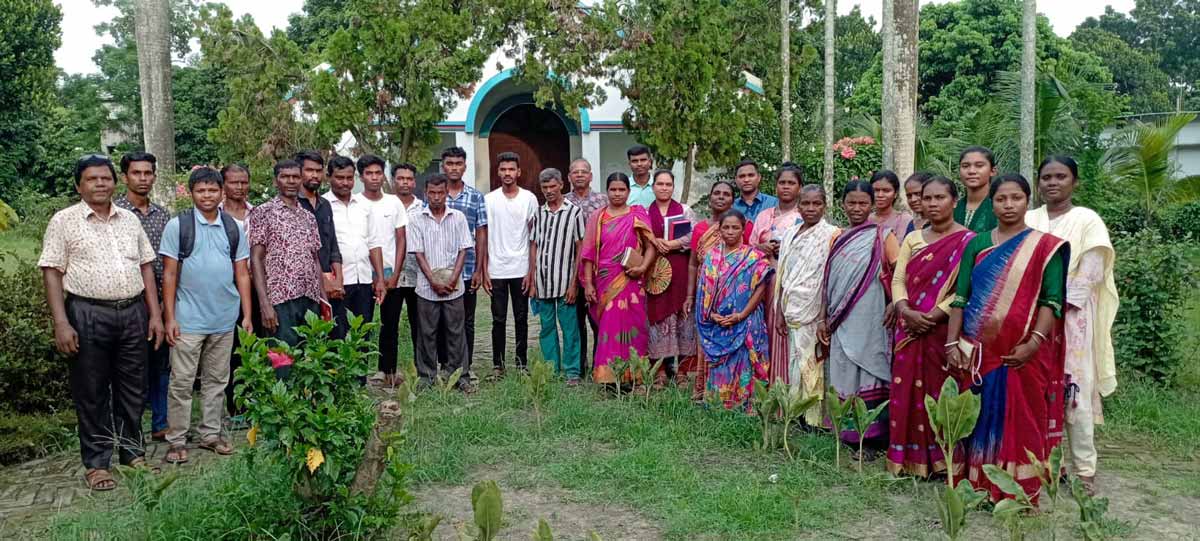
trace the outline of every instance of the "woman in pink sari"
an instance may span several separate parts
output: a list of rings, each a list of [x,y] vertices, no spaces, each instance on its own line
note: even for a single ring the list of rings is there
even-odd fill
[[[597,347],[594,355],[593,380],[602,384],[617,384],[619,376],[623,381],[628,375],[616,375],[608,364],[616,358],[628,359],[632,348],[639,356],[647,355],[649,338],[646,293],[643,286],[643,278],[654,261],[656,254],[650,220],[644,207],[627,205],[630,185],[628,175],[613,172],[607,179],[608,205],[594,213],[589,219],[581,252],[581,279],[593,320],[597,322]]]
[[[921,188],[923,213],[930,222],[930,227],[913,231],[903,241],[891,285],[898,324],[895,331],[889,410],[890,426],[886,467],[892,473],[926,477],[947,471],[947,463],[928,425],[925,396],[938,398],[942,385],[950,375],[945,354],[946,324],[954,297],[957,272],[964,249],[975,234],[953,220],[953,211],[959,195],[955,186],[947,177],[937,176],[926,180]],[[954,475],[958,477],[965,466],[960,452],[955,452]],[[959,387],[965,391],[970,381],[959,379]]]
[[[779,201],[776,207],[762,210],[754,221],[754,233],[751,245],[756,247],[766,255],[772,268],[777,268],[781,243],[787,232],[793,227],[804,223],[799,210],[799,199],[804,176],[799,168],[789,163],[784,165],[776,174],[776,193]],[[766,297],[763,301],[770,343],[771,380],[768,384],[789,383],[789,353],[788,334],[780,324],[782,320],[780,311],[777,307],[774,282],[779,276],[773,276],[767,280]]]

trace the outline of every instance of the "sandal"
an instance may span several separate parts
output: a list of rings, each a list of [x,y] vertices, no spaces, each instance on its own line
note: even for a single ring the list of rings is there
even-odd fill
[[[154,474],[157,474],[161,472],[159,468],[148,463],[144,457],[136,457],[127,464],[126,467],[137,469],[144,469],[149,471]]]
[[[223,439],[219,437],[216,437],[202,442],[199,446],[199,448],[211,451],[219,455],[225,456],[232,455],[234,451],[233,447]]]
[[[172,445],[165,454],[164,461],[167,463],[176,465],[185,463],[189,460],[187,451],[185,447],[181,445]]]
[[[102,469],[95,468],[86,470],[85,475],[85,480],[90,490],[97,492],[112,491],[116,486],[116,481],[108,470]]]

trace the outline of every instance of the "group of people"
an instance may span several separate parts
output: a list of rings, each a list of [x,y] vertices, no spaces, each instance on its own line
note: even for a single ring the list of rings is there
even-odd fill
[[[845,228],[826,220],[828,194],[789,163],[775,173],[775,196],[760,192],[759,164],[745,160],[709,190],[707,219],[676,199],[673,172],[654,168],[652,152],[640,144],[627,150],[630,171],[607,175],[604,192],[592,191],[592,164],[577,158],[564,173],[551,167],[536,175],[543,201],[521,185],[520,157],[506,152],[494,159],[499,187],[486,194],[463,182],[467,153],[449,147],[418,198],[415,165],[389,164],[372,154],[351,159],[306,151],[274,165],[275,197],[255,208],[247,200],[249,171],[241,166],[193,169],[187,182],[195,208],[175,216],[148,200],[156,175],[153,155],[132,153],[119,162],[127,193],[115,199],[116,166],[101,154],[82,157],[74,170],[81,202],[56,214],[47,228],[41,260],[58,349],[72,356],[71,382],[88,485],[99,491],[115,487],[109,468],[115,442],[121,464],[146,467],[139,421],[147,401],[152,409],[152,438],[168,441],[167,462],[185,463],[194,379],[200,374],[200,447],[223,455],[234,451],[221,432],[223,414],[238,416],[232,397],[236,327],[294,345],[300,340],[294,329],[310,311],[336,318],[335,337],[346,333],[348,313],[371,320],[379,307],[379,383],[397,383],[398,328],[406,304],[418,377],[425,381],[461,369],[460,389],[473,392],[477,379],[471,365],[478,290],[491,295],[493,378],[506,374],[507,316],[512,305],[516,369],[526,369],[529,305],[540,319],[539,348],[571,387],[587,378],[606,386],[628,385],[635,375],[613,371],[614,361],[637,355],[662,363],[653,386],[691,383],[694,399],[747,409],[757,382],[798,387],[805,396],[823,397],[827,388],[888,408],[870,427],[840,427],[842,438],[885,452],[889,471],[925,477],[945,472],[947,465],[928,426],[923,399],[937,394],[948,377],[983,397],[980,422],[953,462],[977,486],[1001,496],[982,473],[983,464],[1003,466],[1033,495],[1038,491],[1026,451],[1043,460],[1067,432],[1072,469],[1090,488],[1097,466],[1092,427],[1102,420],[1100,399],[1116,388],[1110,330],[1117,304],[1111,242],[1098,214],[1071,203],[1079,172],[1072,158],[1051,156],[1039,167],[1037,187],[1044,206],[1030,211],[1033,190],[1020,174],[997,175],[990,150],[974,146],[961,153],[958,172],[965,194],[949,178],[918,172],[902,182],[890,170],[850,181],[838,195]],[[828,426],[819,403],[803,416],[807,426]],[[895,204],[902,193],[912,213]]]

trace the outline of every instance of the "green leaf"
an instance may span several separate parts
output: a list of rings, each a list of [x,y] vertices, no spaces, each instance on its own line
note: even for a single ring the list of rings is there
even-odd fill
[[[480,531],[480,537],[485,541],[489,541],[495,538],[502,525],[503,503],[499,488],[495,481],[487,480],[473,486],[471,499],[475,525]]]
[[[555,541],[550,527],[544,519],[539,519],[538,525],[532,537],[533,541]]]
[[[992,464],[985,464],[983,467],[984,472],[988,479],[1002,491],[1007,494],[1019,498],[1025,498],[1026,495],[1023,489],[1013,476],[1006,471]]]
[[[998,501],[993,510],[993,516],[1002,521],[1010,520],[1014,518],[1021,512],[1031,508],[1027,505],[1014,499],[1005,499]]]

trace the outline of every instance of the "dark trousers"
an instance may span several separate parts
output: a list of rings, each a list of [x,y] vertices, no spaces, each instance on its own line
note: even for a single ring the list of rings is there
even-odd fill
[[[420,297],[417,302],[418,312],[417,317],[421,318],[420,337],[417,341],[416,365],[419,377],[425,384],[434,381],[438,373],[437,352],[439,339],[443,340],[446,354],[441,363],[441,370],[447,375],[460,368],[465,371],[466,348],[464,328],[465,321],[463,297],[447,301],[431,301]],[[468,380],[464,377],[459,381],[464,385]]]
[[[475,320],[477,297],[477,292],[469,290],[469,279],[466,283],[466,290],[462,296],[463,306],[463,318],[464,322],[463,333],[466,346],[466,355],[462,365],[464,378],[470,373],[474,350]],[[447,363],[446,337],[439,334],[437,338],[437,361],[443,365]],[[421,352],[417,351],[418,357]]]
[[[492,279],[492,300],[491,309],[493,326],[491,332],[494,369],[503,370],[505,365],[505,356],[506,322],[509,302],[511,298],[515,323],[515,358],[518,369],[525,369],[528,337],[528,299],[522,291],[522,278]]]
[[[148,403],[151,411],[151,432],[158,432],[166,430],[168,426],[167,412],[168,408],[167,397],[171,367],[170,366],[170,348],[165,341],[158,349],[154,349],[153,344],[150,344],[146,372],[146,394],[145,399]]]
[[[413,344],[414,355],[416,352],[416,344],[420,335],[420,319],[417,314],[418,308],[418,298],[413,287],[399,287],[388,290],[380,309],[381,323],[379,339],[380,358],[379,363],[379,370],[385,374],[395,374],[397,370],[397,354],[399,325],[402,313],[402,308],[407,304],[410,337]]]
[[[237,331],[245,314],[241,312],[239,302],[239,316],[235,323],[234,342],[230,360],[230,369],[228,383],[225,390],[227,412],[232,416],[241,414],[241,410],[235,406],[235,392],[237,380],[236,371],[242,364],[242,359],[237,349],[242,345]],[[255,334],[262,335],[262,326],[260,306],[256,291],[251,286],[251,320]]]
[[[145,303],[137,302],[120,309],[102,306],[77,298],[69,298],[66,306],[69,322],[78,334],[79,352],[70,362],[70,387],[77,414],[82,462],[86,468],[110,469],[114,445],[118,448],[120,464],[125,464],[144,455],[141,422],[145,401],[146,367],[150,348],[147,341],[148,313]]]
[[[337,324],[332,334],[332,338],[341,339],[345,337],[349,331],[349,321],[347,311],[354,315],[363,317],[365,324],[373,321],[374,309],[373,288],[371,284],[344,285],[345,294],[342,299],[330,299],[333,314]]]
[[[582,286],[578,286],[575,306],[577,310],[579,334],[580,338],[580,357],[581,377],[586,378],[592,369],[592,364],[589,360],[589,352],[591,356],[590,358],[594,359],[597,344],[594,339],[592,345],[589,351],[588,345],[588,335],[587,330],[590,325],[594,337],[598,332],[597,323],[591,319],[590,314],[589,307],[586,301]]]
[[[277,317],[278,327],[272,336],[294,348],[300,341],[300,336],[293,328],[305,324],[305,317],[307,312],[319,313],[318,302],[308,297],[298,297],[273,306]]]

